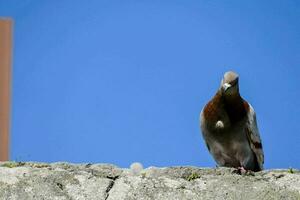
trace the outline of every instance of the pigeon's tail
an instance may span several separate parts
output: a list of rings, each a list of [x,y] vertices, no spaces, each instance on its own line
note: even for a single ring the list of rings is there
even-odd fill
[[[257,159],[256,155],[254,153],[254,159],[255,157],[254,162],[254,166],[253,171],[256,172],[264,170],[260,167],[260,166]]]

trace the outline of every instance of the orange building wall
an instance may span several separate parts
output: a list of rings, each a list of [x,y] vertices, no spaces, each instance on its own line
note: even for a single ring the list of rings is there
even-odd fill
[[[10,109],[11,75],[12,51],[12,20],[5,18],[0,18],[0,161],[4,161],[9,160],[9,143],[10,121]]]

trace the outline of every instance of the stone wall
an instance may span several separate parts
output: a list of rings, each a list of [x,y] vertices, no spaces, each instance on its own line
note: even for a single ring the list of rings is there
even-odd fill
[[[290,169],[282,170],[268,170],[256,173],[249,173],[245,175],[240,175],[232,173],[233,169],[227,168],[218,168],[214,169],[190,167],[175,167],[157,168],[153,167],[139,170],[119,168],[113,165],[105,164],[97,164],[43,163],[24,163],[2,162],[0,165],[0,199],[19,200],[28,199],[75,200],[132,200],[136,199],[141,200],[174,200],[197,199],[288,199],[300,200],[300,171]]]

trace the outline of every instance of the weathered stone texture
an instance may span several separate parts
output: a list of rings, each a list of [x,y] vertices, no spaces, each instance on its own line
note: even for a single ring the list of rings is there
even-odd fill
[[[260,172],[254,174],[240,175],[232,173],[233,169],[227,168],[219,168],[213,169],[190,167],[175,167],[159,168],[151,167],[143,170],[138,173],[133,172],[129,169],[122,169],[113,165],[103,164],[80,164],[58,163],[46,164],[48,163],[14,163],[4,162],[0,164],[0,199],[11,200],[43,199],[46,200],[94,200],[170,200],[201,199],[260,199],[264,200],[273,199],[287,199],[300,200],[300,172],[297,170],[268,170]]]

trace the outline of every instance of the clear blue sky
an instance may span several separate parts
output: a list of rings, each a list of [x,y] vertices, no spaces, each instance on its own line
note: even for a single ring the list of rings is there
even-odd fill
[[[0,16],[10,16],[15,20],[14,33],[13,88],[11,150],[11,159],[19,161],[40,161],[51,162],[56,161],[112,163],[127,168],[132,162],[139,161],[147,167],[152,165],[157,166],[190,165],[209,167],[216,166],[204,144],[198,123],[200,110],[215,93],[224,72],[230,69],[237,71],[240,75],[240,88],[242,96],[250,102],[256,111],[265,153],[265,168],[300,168],[300,1],[294,0],[276,1],[210,1],[206,0],[184,1],[173,0],[167,1],[156,0],[142,1],[87,1],[65,0],[54,1],[12,0],[0,0]]]

